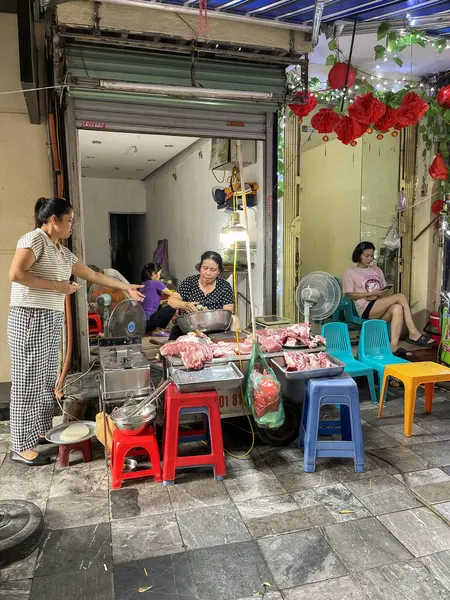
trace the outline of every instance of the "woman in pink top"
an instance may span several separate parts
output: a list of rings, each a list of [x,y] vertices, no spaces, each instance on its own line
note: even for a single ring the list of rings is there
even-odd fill
[[[344,274],[343,285],[343,290],[350,300],[354,301],[359,316],[364,319],[381,319],[391,323],[391,349],[395,355],[405,358],[407,354],[405,350],[399,347],[399,341],[404,323],[407,327],[409,334],[408,342],[423,347],[433,346],[434,342],[431,338],[421,334],[413,322],[411,311],[406,297],[402,294],[388,295],[389,288],[386,283],[384,275],[381,269],[373,265],[375,248],[372,243],[366,241],[357,245],[352,255],[352,260],[356,266],[346,270]]]

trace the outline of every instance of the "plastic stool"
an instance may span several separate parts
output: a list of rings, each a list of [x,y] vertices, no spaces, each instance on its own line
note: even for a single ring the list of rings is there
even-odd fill
[[[111,459],[112,485],[112,489],[119,489],[124,480],[153,476],[155,481],[162,482],[160,457],[157,440],[152,427],[147,427],[140,435],[128,435],[126,431],[114,430]],[[148,455],[151,462],[151,468],[134,471],[126,473],[123,472],[124,460],[127,455],[137,456]]]
[[[98,334],[102,332],[103,331],[102,322],[100,316],[95,313],[88,313],[88,324],[89,334]]]
[[[425,413],[431,413],[434,394],[434,389],[435,383],[450,381],[450,368],[444,366],[434,362],[414,362],[416,363],[396,364],[389,365],[385,367],[378,416],[381,417],[383,405],[385,399],[389,377],[393,377],[404,382],[404,435],[409,438],[412,434],[416,396],[416,392],[419,385],[425,384]]]
[[[89,439],[84,441],[76,443],[70,444],[63,444],[59,445],[59,465],[65,467],[69,466],[70,460],[70,453],[73,451],[78,451],[82,452],[84,462],[91,462],[92,458],[91,445],[91,440]]]
[[[215,391],[211,391],[195,393],[178,393],[176,386],[172,384],[167,390],[165,396],[164,448],[163,463],[163,485],[173,485],[177,468],[197,466],[212,466],[216,480],[224,479],[226,472],[218,396]],[[178,457],[178,446],[180,441],[179,424],[179,419],[181,412],[185,414],[195,414],[202,413],[206,415],[209,432],[210,450],[208,455]]]
[[[339,377],[327,379],[311,379],[306,386],[299,436],[299,446],[304,445],[304,472],[314,472],[317,457],[335,457],[354,458],[356,472],[363,472],[365,463],[358,391],[357,385],[351,377],[344,373]],[[324,405],[340,405],[341,421],[320,421],[320,408]],[[340,432],[342,439],[337,441],[318,441],[318,435],[328,435]]]

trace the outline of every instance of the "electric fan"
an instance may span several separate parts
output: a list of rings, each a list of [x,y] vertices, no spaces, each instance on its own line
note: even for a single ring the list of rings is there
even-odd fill
[[[336,278],[325,272],[318,271],[310,273],[301,279],[296,290],[296,303],[299,310],[304,317],[305,322],[310,323],[310,318],[314,321],[323,321],[334,313],[338,307],[341,299],[341,292],[339,284]]]
[[[88,293],[88,298],[89,310],[99,315],[103,321],[103,329],[105,337],[118,337],[141,336],[145,334],[146,326],[145,312],[142,306],[137,302],[129,298],[125,291],[119,290],[92,284]]]

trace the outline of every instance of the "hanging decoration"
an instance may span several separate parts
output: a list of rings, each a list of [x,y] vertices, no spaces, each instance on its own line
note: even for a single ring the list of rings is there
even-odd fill
[[[432,213],[436,215],[440,215],[442,212],[444,208],[444,204],[443,200],[439,199],[438,199],[434,201],[431,208]]]
[[[436,96],[437,103],[443,108],[446,109],[450,109],[450,85],[448,85],[439,89],[439,90]]]
[[[397,124],[397,113],[396,109],[390,108],[392,107],[387,106],[385,111],[382,117],[374,123],[374,128],[378,131],[382,133],[386,133]]]
[[[358,122],[367,126],[376,122],[381,119],[386,111],[386,105],[374,97],[372,93],[368,93],[364,95],[356,97],[354,102],[348,106],[348,114]]]
[[[328,76],[328,83],[330,88],[335,90],[352,87],[354,85],[356,78],[356,72],[354,68],[346,63],[336,63],[330,70]]]
[[[317,97],[313,94],[309,92],[305,93],[301,92],[296,94],[296,98],[302,103],[293,104],[289,104],[290,109],[300,120],[310,114],[316,107],[318,103]]]
[[[338,138],[343,144],[347,145],[351,144],[359,138],[365,133],[367,128],[366,125],[360,123],[353,118],[346,116],[341,117],[334,130]]]
[[[334,130],[336,125],[339,123],[340,119],[339,115],[331,108],[322,108],[312,117],[311,122],[311,126],[319,133],[332,133]]]
[[[442,180],[446,180],[448,176],[448,169],[442,156],[439,152],[435,157],[432,163],[429,168],[429,175],[434,179]]]
[[[408,92],[401,101],[400,106],[396,112],[397,116],[397,123],[403,127],[416,125],[426,112],[429,107],[428,103],[414,92]]]

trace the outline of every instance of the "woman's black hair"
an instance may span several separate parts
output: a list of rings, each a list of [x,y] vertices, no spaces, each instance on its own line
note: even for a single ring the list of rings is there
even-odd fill
[[[161,271],[162,267],[161,264],[157,263],[150,262],[143,267],[141,273],[141,281],[147,281],[152,279],[152,275],[157,273]]]
[[[70,213],[73,209],[70,203],[65,198],[53,197],[48,198],[42,197],[38,199],[35,205],[34,214],[36,227],[39,228],[46,224],[52,216],[56,216],[60,221],[64,215]]]
[[[205,251],[201,256],[200,262],[196,265],[196,271],[200,271],[202,265],[205,260],[211,260],[215,262],[218,266],[220,274],[223,270],[223,264],[222,257],[217,252],[213,251]]]
[[[369,250],[375,251],[375,247],[372,242],[367,241],[363,241],[356,246],[352,254],[352,262],[356,264],[360,261],[360,258],[364,251]]]

